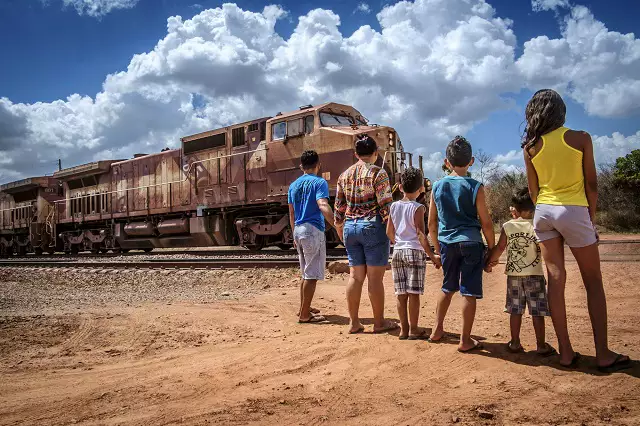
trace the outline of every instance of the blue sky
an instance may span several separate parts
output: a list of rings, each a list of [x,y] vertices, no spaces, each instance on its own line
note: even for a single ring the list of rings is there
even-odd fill
[[[379,123],[397,127],[409,148],[433,155],[434,162],[448,136],[461,130],[477,147],[504,158],[509,151],[517,149],[524,107],[533,90],[550,83],[562,91],[568,106],[568,125],[602,137],[602,145],[618,140],[617,150],[602,149],[603,159],[629,151],[638,141],[640,58],[639,41],[631,34],[638,29],[636,17],[640,15],[640,2],[631,0],[587,1],[535,0],[549,5],[548,10],[534,11],[530,1],[488,0],[494,12],[478,14],[494,26],[488,29],[473,20],[464,0],[451,0],[451,15],[442,14],[442,31],[430,35],[429,28],[440,24],[417,19],[406,27],[401,22],[423,13],[431,17],[433,5],[443,0],[418,0],[405,10],[391,1],[279,1],[281,11],[273,28],[281,40],[274,45],[288,44],[288,55],[299,55],[310,62],[332,58],[344,74],[319,75],[301,65],[295,74],[301,88],[310,77],[327,85],[327,89],[309,96],[316,102],[334,96],[339,100],[354,100],[354,106]],[[222,90],[212,82],[221,71],[216,58],[202,65],[209,73],[196,82],[162,71],[152,82],[172,92],[162,101],[140,88],[149,83],[148,73],[142,78],[130,71],[120,79],[129,86],[119,92],[103,88],[107,75],[126,71],[134,55],[153,51],[159,41],[167,37],[167,18],[179,15],[184,22],[209,9],[219,8],[223,2],[207,0],[109,0],[105,2],[132,2],[132,7],[113,9],[98,17],[73,7],[74,0],[3,0],[0,4],[0,52],[5,60],[0,70],[0,98],[5,99],[6,119],[0,109],[0,124],[6,124],[5,142],[0,128],[0,152],[6,155],[0,163],[0,178],[20,177],[26,165],[32,165],[35,172],[46,172],[51,156],[64,158],[66,164],[89,161],[101,155],[116,156],[176,143],[181,131],[188,132],[248,118],[247,114],[275,113],[281,109],[295,109],[301,99],[283,93],[283,103],[275,108],[265,99],[247,99],[248,94],[237,91],[223,99]],[[509,30],[514,35],[512,62],[522,62],[517,70],[527,78],[500,67],[509,83],[489,81],[491,76],[478,76],[478,89],[465,80],[451,86],[456,95],[438,94],[440,105],[430,105],[428,86],[411,98],[411,86],[430,79],[430,70],[414,76],[423,47],[418,41],[409,56],[392,58],[396,63],[394,70],[381,70],[389,76],[390,85],[377,73],[376,88],[368,87],[366,69],[354,84],[347,59],[334,52],[313,47],[323,38],[312,32],[332,27],[326,15],[309,13],[318,7],[340,16],[339,35],[345,39],[367,24],[390,45],[403,41],[403,31],[423,31],[425,41],[456,31],[455,24],[467,20],[465,31],[476,24],[487,36],[510,45]],[[609,48],[614,58],[610,67],[605,60],[585,73],[565,78],[561,75],[548,79],[540,58],[547,57],[570,70],[590,68],[589,53],[579,51],[586,41],[597,51]],[[538,56],[525,52],[524,43],[539,36],[570,41],[575,35],[566,34],[567,19],[573,19],[575,31],[584,33],[569,55],[551,49],[550,43],[539,46]],[[465,64],[478,64],[481,59],[468,49],[461,49],[441,64],[431,51],[430,66],[450,67],[454,61],[460,74],[486,71],[465,70]],[[127,130],[139,126],[114,115],[126,108],[143,110],[140,119],[152,128]],[[15,155],[15,138],[27,139],[35,156],[28,164]],[[238,10],[260,14],[269,1],[235,1]],[[175,122],[175,132],[161,126],[154,130],[152,117],[175,116],[180,109],[182,115]],[[261,67],[269,70],[284,61],[274,49]],[[183,112],[185,95],[204,99],[201,106],[192,101],[193,114]],[[588,28],[597,28],[610,41],[599,44]],[[613,93],[634,86],[626,100],[601,93]],[[377,14],[383,10],[388,11],[387,34],[381,32],[383,25]],[[113,99],[112,104],[98,105],[97,94],[102,92]],[[372,61],[386,59],[384,50],[377,59],[372,43],[367,49]],[[74,93],[84,97],[79,107],[66,99]],[[374,94],[368,97],[352,93],[362,87]],[[489,48],[487,56],[498,57],[505,48],[497,47],[495,52]],[[305,15],[311,23],[303,30],[298,19]],[[278,98],[278,85],[270,88],[269,99]],[[231,101],[230,114],[215,108]],[[511,20],[506,31],[495,18]],[[457,104],[448,114],[447,99],[454,99]],[[238,95],[251,107],[238,108]],[[292,48],[297,31],[302,44]],[[218,39],[205,40],[206,44],[222,45]],[[95,116],[108,109],[110,119]],[[406,62],[406,81],[400,67]],[[244,86],[243,80],[226,84]],[[464,106],[467,99],[478,107]],[[483,4],[482,0],[468,0],[473,4]],[[468,86],[468,94],[457,89]],[[188,38],[180,46],[190,45]],[[572,63],[563,63],[570,55]]]

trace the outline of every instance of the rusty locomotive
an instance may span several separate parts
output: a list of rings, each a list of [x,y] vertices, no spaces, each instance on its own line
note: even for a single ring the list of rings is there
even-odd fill
[[[90,251],[94,253],[125,252],[133,249],[149,251],[155,248],[239,245],[255,250],[274,245],[284,249],[292,247],[292,234],[289,226],[287,204],[288,185],[300,175],[299,158],[303,150],[314,149],[319,153],[322,166],[321,174],[329,183],[331,193],[335,194],[337,179],[341,172],[356,161],[352,148],[357,135],[368,134],[379,143],[380,161],[395,183],[404,167],[413,163],[412,155],[404,151],[401,141],[393,128],[371,124],[353,107],[335,103],[302,107],[294,112],[267,117],[181,138],[180,148],[147,155],[138,153],[132,159],[99,161],[57,171],[51,176],[29,178],[0,186],[0,256],[16,254]],[[339,241],[334,230],[328,229],[327,246],[337,246]]]

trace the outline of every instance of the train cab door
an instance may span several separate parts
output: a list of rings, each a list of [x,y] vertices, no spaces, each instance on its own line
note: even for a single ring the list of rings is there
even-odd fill
[[[241,125],[231,129],[231,146],[229,160],[229,184],[227,189],[229,203],[246,202],[246,173],[248,144],[248,131],[252,125]]]
[[[271,126],[270,139],[267,143],[268,154],[267,159],[268,190],[267,197],[270,198],[281,196],[286,196],[290,182],[294,181],[302,173],[299,167],[300,157],[304,149],[304,122],[301,117],[296,117],[271,122]]]

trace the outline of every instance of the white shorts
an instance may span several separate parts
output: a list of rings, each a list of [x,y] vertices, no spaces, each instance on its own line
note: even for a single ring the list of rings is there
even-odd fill
[[[309,223],[306,223],[295,226],[293,234],[299,256],[300,266],[303,279],[312,280],[324,280],[325,276],[326,256],[326,240],[325,233]]]
[[[569,247],[576,248],[587,247],[597,242],[597,236],[595,228],[590,218],[588,207],[581,206],[537,204],[534,217],[534,228],[537,238],[542,242],[562,236]]]

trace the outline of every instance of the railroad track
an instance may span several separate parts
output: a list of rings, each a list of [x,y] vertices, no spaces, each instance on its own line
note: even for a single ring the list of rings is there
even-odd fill
[[[142,261],[124,262],[113,261],[85,262],[61,260],[30,260],[0,260],[0,267],[17,267],[83,269],[182,269],[225,269],[280,268],[299,268],[298,258],[288,258],[280,257],[274,258],[222,257],[213,259],[150,259]],[[327,262],[342,260],[346,260],[346,257],[332,256],[327,258]]]
[[[25,260],[30,259],[65,259],[88,258],[94,258],[98,259],[105,258],[132,257],[142,256],[147,257],[163,256],[186,255],[205,258],[212,257],[229,257],[252,256],[257,257],[261,256],[270,257],[293,257],[297,256],[297,250],[265,250],[254,252],[244,249],[200,250],[164,250],[160,249],[160,251],[145,252],[139,251],[133,251],[125,253],[111,253],[95,254],[86,252],[75,254],[76,255],[60,253],[36,255],[37,254],[31,254],[24,256],[13,256],[13,259]],[[327,249],[327,256],[346,256],[346,250],[342,248]],[[11,256],[5,259],[12,259]]]

